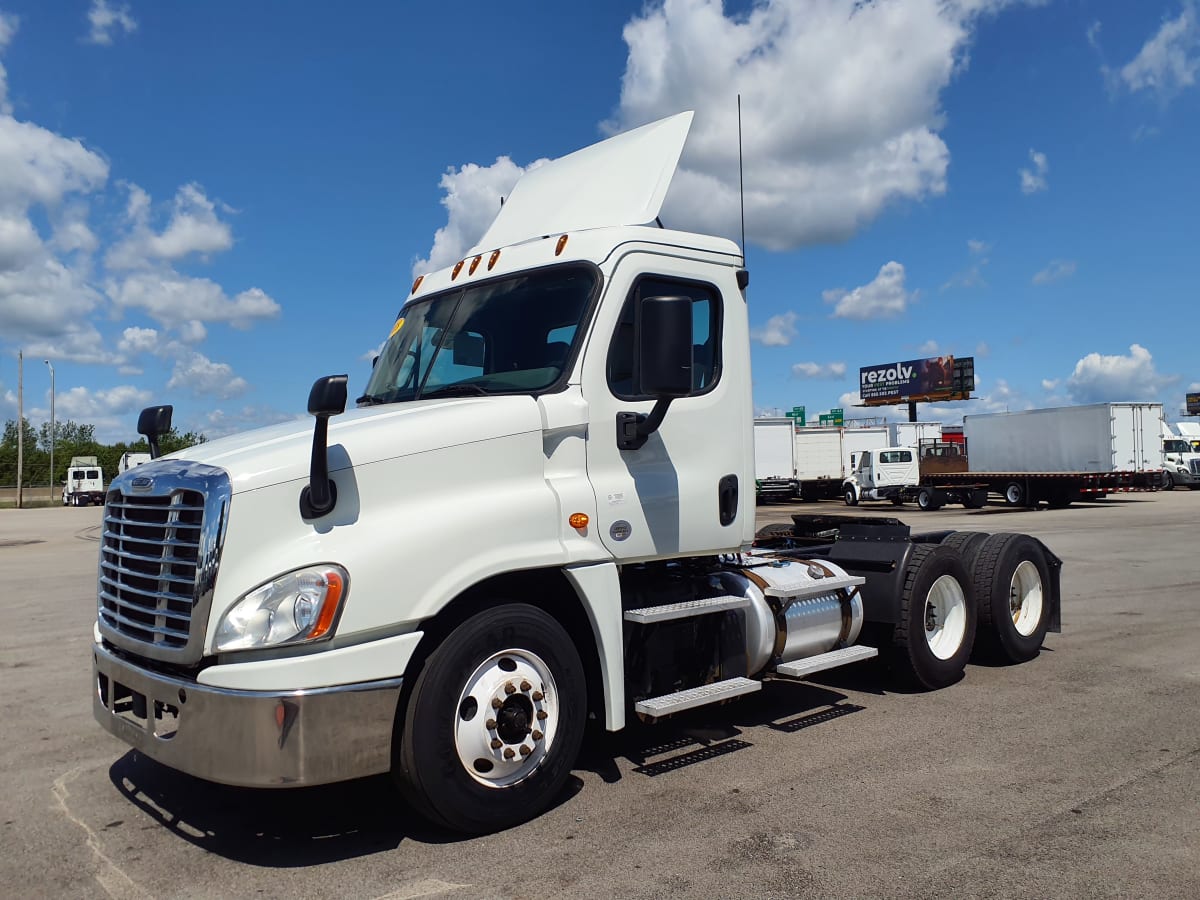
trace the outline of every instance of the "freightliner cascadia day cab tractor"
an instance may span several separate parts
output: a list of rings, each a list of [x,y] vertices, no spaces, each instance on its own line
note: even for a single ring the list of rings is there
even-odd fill
[[[268,788],[325,783],[391,771],[414,811],[465,833],[497,830],[537,815],[563,790],[590,719],[609,731],[757,691],[766,679],[793,679],[883,653],[895,677],[927,689],[956,682],[973,650],[1011,661],[1031,659],[1058,621],[1060,561],[1030,536],[960,533],[914,536],[896,520],[773,527],[756,548],[747,273],[740,248],[728,240],[654,226],[693,117],[687,112],[617,136],[526,173],[477,247],[451,267],[416,279],[356,407],[346,412],[347,376],[319,378],[308,397],[315,424],[282,423],[158,457],[157,437],[169,428],[170,407],[147,408],[139,424],[157,458],[116,478],[106,497],[93,651],[95,716],[108,731],[163,764],[215,782]]]

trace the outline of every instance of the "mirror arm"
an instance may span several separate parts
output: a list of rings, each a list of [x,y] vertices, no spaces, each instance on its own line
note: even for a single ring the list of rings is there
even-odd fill
[[[327,444],[328,426],[328,415],[318,415],[315,422],[310,469],[310,484],[304,488],[300,497],[300,514],[307,519],[316,519],[332,511],[336,503],[336,486],[328,474]]]
[[[673,398],[669,397],[660,397],[648,415],[634,412],[617,412],[617,442],[619,450],[636,450],[644,446],[648,438],[660,427]]]

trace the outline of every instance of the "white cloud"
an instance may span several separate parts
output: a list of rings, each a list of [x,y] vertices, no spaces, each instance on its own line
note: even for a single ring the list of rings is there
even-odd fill
[[[1029,155],[1033,168],[1021,168],[1019,171],[1021,192],[1027,195],[1043,191],[1048,188],[1047,176],[1049,167],[1046,154],[1030,148]]]
[[[414,276],[448,266],[462,258],[487,229],[500,209],[501,199],[509,195],[522,173],[545,162],[541,159],[524,168],[516,164],[507,156],[500,156],[491,166],[481,166],[471,163],[458,168],[451,167],[441,177],[439,185],[445,193],[441,201],[448,214],[447,224],[438,229],[428,258],[415,260],[413,267]]]
[[[845,362],[835,362],[823,364],[808,361],[794,364],[791,368],[793,377],[811,379],[839,379],[845,376],[847,367]]]
[[[43,248],[42,242],[28,217],[24,215],[13,216],[0,213],[0,272],[20,271],[40,256]]]
[[[73,387],[65,391],[59,390],[56,395],[56,417],[60,419],[73,419],[77,421],[90,422],[96,419],[139,410],[149,404],[152,399],[150,392],[132,385],[122,385],[107,389],[92,390],[84,386]]]
[[[1051,261],[1046,267],[1036,273],[1032,278],[1032,284],[1037,285],[1045,285],[1066,279],[1074,275],[1077,269],[1077,263],[1072,260],[1057,259]]]
[[[90,43],[101,45],[111,45],[116,33],[130,34],[137,29],[137,23],[131,15],[129,5],[122,3],[111,4],[105,0],[93,0],[87,14],[90,30],[85,40]]]
[[[967,268],[955,274],[940,287],[942,291],[957,288],[973,288],[987,286],[981,271],[991,262],[987,255],[991,249],[991,245],[984,241],[976,239],[968,239],[967,245],[970,262]]]
[[[1136,401],[1154,400],[1164,388],[1178,381],[1178,377],[1161,375],[1156,368],[1151,354],[1145,347],[1135,343],[1130,346],[1128,355],[1103,355],[1095,351],[1080,359],[1066,382],[1067,391],[1074,403]]]
[[[1131,92],[1146,91],[1156,94],[1163,99],[1168,99],[1180,90],[1194,86],[1200,67],[1200,18],[1195,0],[1184,0],[1180,13],[1176,18],[1165,20],[1156,34],[1148,39],[1134,58],[1114,73],[1106,70],[1111,80]]]
[[[125,363],[124,354],[111,352],[105,347],[103,338],[97,329],[87,320],[69,324],[65,330],[52,336],[32,340],[25,345],[27,355],[48,358],[54,361],[69,361],[83,364],[102,365],[115,365]]]
[[[1101,49],[1099,39],[1102,28],[1102,23],[1098,20],[1094,20],[1088,27],[1085,33],[1087,41],[1092,48],[1098,51]]]
[[[171,217],[161,233],[155,232],[149,225],[151,202],[147,193],[136,185],[128,185],[127,215],[132,224],[131,233],[108,252],[106,263],[110,269],[126,269],[144,267],[160,261],[175,262],[193,254],[203,257],[230,249],[233,244],[231,227],[217,218],[215,205],[205,194],[201,187],[193,183],[179,188],[174,199]]]
[[[978,357],[985,358],[990,355],[990,345],[986,342],[978,342],[974,351],[974,355]]]
[[[903,265],[895,261],[891,261],[882,266],[874,281],[849,291],[842,289],[825,290],[822,297],[826,303],[834,305],[833,317],[861,320],[877,318],[893,318],[903,313],[916,295],[905,290],[905,270]]]
[[[932,356],[939,353],[939,344],[934,340],[931,339],[926,341],[917,347],[917,353],[918,353],[924,356]]]
[[[751,338],[765,346],[788,346],[797,335],[796,321],[798,317],[792,310],[769,318],[764,326],[751,328]]]
[[[945,124],[940,94],[968,63],[967,50],[978,18],[1023,0],[911,0],[907,2],[861,2],[857,0],[760,0],[744,11],[726,13],[722,0],[664,0],[646,5],[622,31],[628,52],[618,108],[602,129],[613,134],[686,109],[697,110],[691,134],[662,215],[668,226],[737,237],[739,230],[738,126],[735,96],[742,95],[747,239],[777,251],[812,243],[846,240],[890,206],[944,194],[950,154],[940,132]],[[492,166],[465,165],[442,176],[449,222],[439,232],[429,259],[416,261],[415,273],[456,262],[485,230],[521,168],[503,156]]]
[[[154,328],[126,327],[118,344],[118,349],[123,353],[131,355],[142,353],[153,353],[159,350],[160,344],[159,332]]]
[[[248,388],[247,382],[235,374],[231,366],[225,363],[214,362],[197,351],[183,351],[177,360],[171,377],[167,384],[167,389],[185,389],[196,395],[210,395],[222,399],[227,399],[244,393]]]
[[[190,320],[181,324],[177,329],[181,339],[184,343],[191,344],[196,344],[202,342],[207,336],[207,330],[203,322],[196,320]]]
[[[5,50],[15,34],[19,24],[19,19],[15,16],[8,14],[0,13],[0,52]],[[0,64],[0,114],[11,115],[12,109],[8,96],[7,73],[4,67]]]
[[[252,288],[229,298],[219,284],[208,279],[185,276],[172,269],[135,272],[122,280],[110,279],[105,290],[119,309],[140,308],[163,325],[194,329],[190,322],[224,322],[240,329],[249,328],[254,322],[278,317],[281,311],[279,304],[259,288]]]
[[[990,244],[981,240],[975,239],[968,239],[967,244],[969,253],[976,256],[983,255],[989,252],[991,248]]]

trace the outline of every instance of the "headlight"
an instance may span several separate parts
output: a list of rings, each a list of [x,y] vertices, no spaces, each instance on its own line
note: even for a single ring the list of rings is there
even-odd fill
[[[333,565],[320,565],[287,573],[251,591],[224,613],[217,627],[214,650],[218,652],[249,649],[312,641],[329,636],[346,591],[347,575],[344,569]]]

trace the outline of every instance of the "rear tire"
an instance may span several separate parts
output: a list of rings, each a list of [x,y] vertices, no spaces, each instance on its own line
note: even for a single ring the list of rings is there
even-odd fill
[[[1005,663],[1023,663],[1039,654],[1050,620],[1049,568],[1039,543],[1027,535],[1001,533],[989,536],[979,547],[973,570],[978,597],[979,617],[976,650],[981,656]]]
[[[1021,482],[1013,481],[1008,484],[1005,489],[1004,494],[1006,504],[1014,507],[1026,505],[1027,497],[1027,492],[1025,487]]]
[[[756,536],[756,540],[763,539],[790,538],[795,536],[794,526],[784,523],[773,523],[764,526],[757,531]]]
[[[963,506],[968,509],[979,509],[985,506],[987,501],[987,492],[984,490],[974,490],[966,492]]]
[[[961,678],[975,638],[977,615],[975,597],[971,579],[958,552],[947,545],[919,544],[914,546],[902,591],[898,622],[894,629],[888,655],[889,665],[896,674],[914,687],[931,690],[948,686]]]
[[[958,552],[968,573],[973,573],[977,556],[980,548],[989,535],[983,532],[961,531],[954,531],[940,543],[944,546],[951,547]]]
[[[940,500],[932,489],[927,488],[923,488],[918,492],[917,501],[918,508],[924,511],[935,511],[941,508],[942,504]]]
[[[538,815],[559,796],[579,752],[586,718],[586,692],[583,666],[575,646],[560,623],[538,607],[513,603],[490,608],[459,624],[432,653],[417,676],[407,707],[399,712],[404,726],[394,740],[393,774],[406,800],[425,818],[458,831],[478,834],[502,830]]]
[[[845,485],[843,496],[847,506],[853,507],[858,504],[858,495],[853,485]]]

